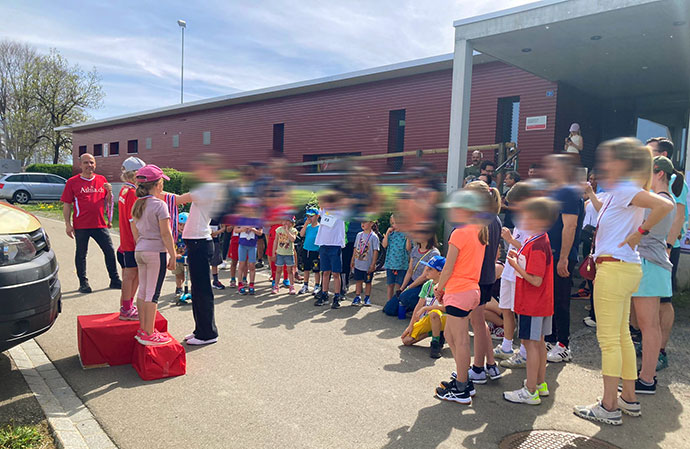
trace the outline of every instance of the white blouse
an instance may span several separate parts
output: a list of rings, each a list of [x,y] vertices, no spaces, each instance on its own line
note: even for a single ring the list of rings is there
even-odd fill
[[[602,207],[599,213],[599,226],[596,237],[595,258],[601,256],[610,256],[623,261],[638,264],[642,262],[636,248],[632,249],[629,245],[619,246],[632,232],[637,230],[644,221],[644,209],[632,205],[631,201],[639,192],[644,191],[637,184],[629,180],[619,182],[619,183],[606,191],[608,195],[604,198]]]

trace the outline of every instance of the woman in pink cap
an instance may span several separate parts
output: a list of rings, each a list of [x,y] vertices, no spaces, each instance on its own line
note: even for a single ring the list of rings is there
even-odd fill
[[[583,148],[583,138],[581,134],[580,127],[579,123],[572,123],[569,129],[569,136],[565,140],[564,149],[566,153],[571,153],[579,156]]]
[[[138,268],[139,286],[137,294],[137,303],[139,314],[140,327],[135,337],[142,345],[161,345],[170,342],[171,338],[157,332],[154,328],[158,300],[167,269],[174,270],[176,257],[174,244],[170,226],[170,214],[165,202],[157,198],[163,190],[163,180],[170,180],[157,165],[147,165],[137,171],[136,177],[138,182],[136,193],[138,198],[132,209],[132,232],[136,242],[135,257]]]

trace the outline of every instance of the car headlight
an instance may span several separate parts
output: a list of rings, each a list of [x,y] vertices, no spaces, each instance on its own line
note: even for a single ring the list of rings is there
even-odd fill
[[[15,235],[0,235],[0,266],[4,266],[26,262],[32,260],[36,255],[36,248],[33,242],[29,236],[24,234],[17,234]]]

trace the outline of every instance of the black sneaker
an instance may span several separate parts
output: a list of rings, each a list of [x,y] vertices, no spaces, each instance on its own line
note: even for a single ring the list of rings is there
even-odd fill
[[[314,306],[322,306],[328,303],[329,302],[329,298],[327,293],[323,292],[317,297],[317,299],[314,304]]]
[[[655,375],[653,385],[646,385],[638,378],[635,382],[635,394],[655,394],[657,385],[657,378]],[[618,384],[618,391],[621,392],[624,390],[622,384]]]
[[[89,284],[88,282],[83,282],[82,284],[81,282],[79,289],[77,290],[81,293],[92,293],[92,289]]]
[[[175,291],[175,295],[178,296],[180,296],[182,294],[183,290],[181,287],[176,287]]]
[[[256,269],[260,269],[264,267],[264,265],[263,261],[258,261],[257,263],[256,261],[255,267]]]
[[[468,382],[463,391],[458,390],[457,380],[452,380],[449,384],[448,388],[437,387],[436,391],[436,395],[439,399],[452,402],[457,402],[463,404],[471,404],[472,400],[471,392],[473,387],[470,386],[470,382]]]
[[[121,289],[122,287],[122,283],[120,279],[113,279],[110,281],[109,288],[112,289]]]
[[[444,346],[445,342],[444,332],[442,330],[440,333],[440,338],[439,340],[442,348]]]
[[[341,307],[340,302],[340,298],[342,298],[338,295],[335,295],[331,306],[332,309],[337,309]]]
[[[430,357],[436,359],[440,358],[441,356],[442,345],[441,345],[440,341],[433,341],[432,339],[430,347]]]

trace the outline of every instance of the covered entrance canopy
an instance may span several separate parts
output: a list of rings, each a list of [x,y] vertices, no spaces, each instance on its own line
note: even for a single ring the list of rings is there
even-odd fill
[[[546,0],[511,9],[455,22],[455,46],[448,177],[448,189],[454,191],[461,183],[462,169],[465,165],[468,127],[472,52],[478,51],[559,84],[554,149],[561,150],[570,122],[581,123],[586,145],[582,162],[592,166],[594,149],[601,140],[624,135],[636,135],[643,139],[664,133],[676,143],[675,163],[684,165],[686,158],[690,89],[690,2],[678,0]]]

